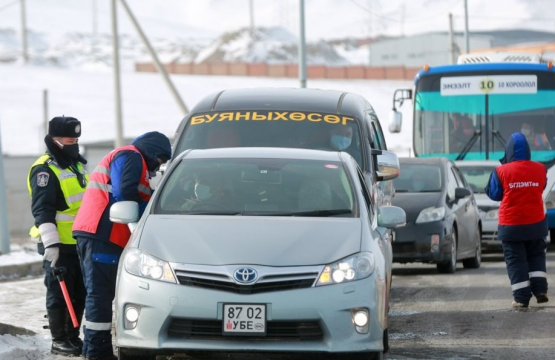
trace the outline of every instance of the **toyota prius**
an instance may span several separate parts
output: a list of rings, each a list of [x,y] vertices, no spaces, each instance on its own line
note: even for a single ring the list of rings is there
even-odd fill
[[[116,311],[116,343],[120,359],[153,359],[158,355],[215,352],[309,352],[343,354],[349,358],[381,358],[387,349],[389,297],[392,255],[388,230],[405,224],[405,212],[395,205],[377,207],[356,160],[345,152],[276,148],[225,148],[206,150],[187,150],[174,159],[140,220],[135,202],[118,202],[111,207],[111,221],[128,224],[134,232],[120,259],[115,305]]]

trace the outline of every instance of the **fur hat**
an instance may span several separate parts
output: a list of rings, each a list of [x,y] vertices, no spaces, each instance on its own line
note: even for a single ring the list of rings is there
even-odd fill
[[[53,118],[49,121],[48,130],[48,134],[52,137],[74,137],[72,138],[80,137],[81,133],[81,124],[79,120],[73,117],[68,117],[62,116]]]

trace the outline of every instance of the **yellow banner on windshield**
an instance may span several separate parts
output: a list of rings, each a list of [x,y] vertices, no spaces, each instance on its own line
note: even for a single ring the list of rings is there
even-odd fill
[[[191,125],[196,125],[214,122],[252,121],[291,121],[300,122],[304,121],[315,122],[324,122],[332,124],[337,124],[346,125],[350,121],[355,121],[356,118],[331,114],[313,113],[278,111],[270,111],[266,112],[254,111],[238,111],[236,112],[231,112],[211,113],[196,115],[191,117],[190,122]]]

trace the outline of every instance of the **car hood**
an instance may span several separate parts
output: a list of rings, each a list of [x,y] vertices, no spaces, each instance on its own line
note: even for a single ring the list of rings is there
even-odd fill
[[[439,202],[440,198],[445,193],[441,192],[433,192],[427,193],[396,193],[394,199],[393,197],[392,205],[400,207],[405,211],[406,215],[406,219],[407,223],[414,223],[422,210],[426,208],[437,206]]]
[[[480,193],[479,194],[475,193],[474,196],[477,204],[479,208],[490,208],[499,207],[501,202],[497,201],[491,200],[486,194]]]
[[[145,220],[139,243],[139,248],[162,260],[179,263],[214,265],[241,264],[253,264],[272,266],[290,266],[328,264],[361,250],[361,222],[359,218],[260,217],[184,215],[150,215]]]

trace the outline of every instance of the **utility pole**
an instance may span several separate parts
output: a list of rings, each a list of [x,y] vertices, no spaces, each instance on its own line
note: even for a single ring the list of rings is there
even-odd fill
[[[454,37],[453,24],[453,17],[452,13],[449,13],[449,60],[451,64],[455,64],[456,60],[455,51],[456,46]]]
[[[249,5],[250,23],[250,31],[251,37],[254,37],[255,30],[254,19],[254,6],[253,1],[255,0],[249,0]]]
[[[300,7],[299,11],[300,23],[299,50],[299,73],[300,87],[305,89],[307,84],[306,73],[306,48],[305,39],[304,6],[304,0],[299,0]]]
[[[187,107],[181,98],[175,87],[170,79],[168,74],[166,70],[157,57],[156,53],[132,12],[125,0],[120,0],[132,23],[136,29],[143,42],[147,48],[150,54],[153,59],[155,66],[162,75],[165,82],[177,103],[185,116],[189,112]]]
[[[6,194],[5,179],[4,180],[5,173],[3,165],[3,154],[1,142],[1,128],[0,131],[0,254],[8,254],[10,251],[10,237],[8,217],[7,200]]]
[[[49,90],[45,89],[43,91],[43,119],[44,121],[43,126],[44,134],[47,135],[48,133],[48,124],[49,120],[48,115],[48,91]]]
[[[465,53],[468,54],[470,50],[469,37],[468,15],[468,6],[467,1],[469,0],[464,0],[465,23]]]
[[[113,62],[114,87],[115,107],[116,132],[115,143],[115,148],[119,147],[123,145],[123,129],[122,118],[121,95],[120,69],[119,58],[119,40],[118,36],[117,13],[117,0],[111,0],[112,12],[111,10],[112,20],[112,26]]]
[[[29,58],[28,57],[28,49],[27,36],[26,15],[26,11],[25,0],[20,0],[21,10],[21,16],[22,38],[22,54],[24,62],[25,63],[27,63]]]
[[[92,0],[93,14],[93,22],[92,27],[93,33],[93,37],[96,37],[98,32],[98,23],[97,4],[97,0]]]

